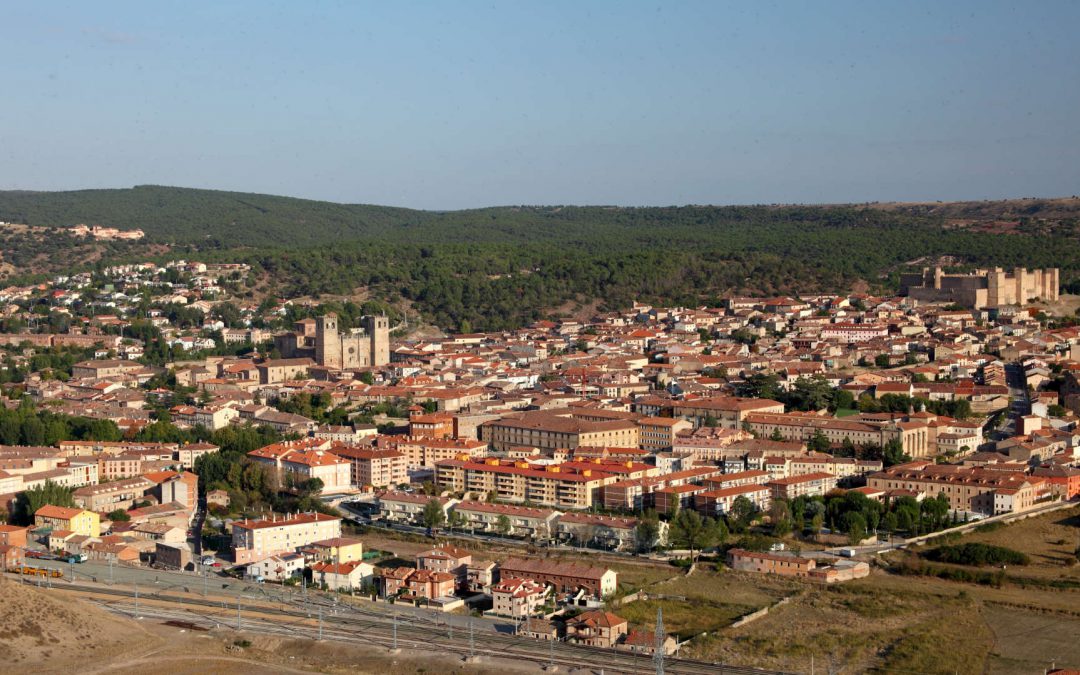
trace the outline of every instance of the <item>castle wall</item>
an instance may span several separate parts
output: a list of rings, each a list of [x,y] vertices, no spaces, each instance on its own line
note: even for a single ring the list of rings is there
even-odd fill
[[[978,309],[1008,305],[1023,305],[1037,299],[1053,302],[1059,299],[1059,270],[1055,268],[1029,271],[1020,267],[1009,273],[999,268],[991,270],[977,270],[975,274],[955,275],[944,275],[938,267],[932,273],[926,267],[921,274],[909,273],[901,275],[901,292],[920,300],[930,302],[953,302]]]

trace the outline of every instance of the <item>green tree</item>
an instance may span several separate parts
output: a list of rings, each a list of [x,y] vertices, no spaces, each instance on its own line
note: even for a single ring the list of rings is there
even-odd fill
[[[847,512],[843,517],[841,528],[847,532],[849,541],[852,545],[856,545],[866,538],[867,532],[867,525],[865,517],[861,513],[855,512]]]
[[[500,514],[496,520],[495,527],[496,531],[501,535],[505,536],[509,534],[512,528],[511,520],[504,514]]]
[[[123,509],[115,509],[107,514],[108,519],[114,522],[127,522],[131,520],[131,518],[127,511]]]
[[[744,496],[739,496],[732,502],[732,506],[727,514],[728,525],[731,531],[738,533],[745,533],[758,515],[759,511],[756,505],[750,500]]]
[[[684,548],[690,551],[691,563],[696,562],[697,552],[714,544],[719,539],[719,532],[714,521],[707,517],[703,518],[694,509],[681,509],[676,514],[669,526],[669,541],[674,548]]]
[[[24,526],[33,524],[35,512],[43,506],[50,505],[64,507],[75,507],[72,494],[72,489],[55,483],[47,479],[44,483],[19,493],[15,501],[12,518],[16,523]]]
[[[901,442],[898,438],[892,438],[883,446],[883,462],[886,467],[911,461],[911,457],[903,452],[903,448]]]
[[[456,510],[452,510],[449,515],[447,522],[448,528],[452,531],[455,529],[462,529],[468,521],[463,514]]]
[[[828,439],[820,429],[816,429],[812,437],[807,445],[810,450],[820,452],[825,452],[830,449],[831,445]]]
[[[656,545],[660,532],[660,525],[659,520],[654,511],[649,510],[639,520],[638,524],[635,529],[635,541],[638,551],[643,552],[649,551]]]
[[[442,504],[438,498],[433,497],[424,505],[421,515],[421,520],[424,526],[430,531],[435,532],[445,522],[445,514]]]

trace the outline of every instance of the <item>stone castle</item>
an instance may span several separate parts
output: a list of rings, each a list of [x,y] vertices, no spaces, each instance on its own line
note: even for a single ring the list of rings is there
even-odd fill
[[[1037,299],[1049,302],[1059,300],[1059,268],[1053,268],[1029,271],[1024,268],[1017,268],[1010,272],[997,268],[986,270],[981,269],[969,274],[944,274],[939,266],[931,270],[924,267],[921,273],[901,273],[900,294],[931,302],[951,302],[976,309],[991,308],[1009,305],[1023,305]]]
[[[333,312],[315,319],[306,319],[296,322],[293,331],[275,336],[274,343],[283,358],[312,358],[318,365],[334,369],[346,369],[383,366],[390,362],[389,319],[384,316],[365,316],[360,319],[362,328],[343,333],[338,329],[338,317]]]

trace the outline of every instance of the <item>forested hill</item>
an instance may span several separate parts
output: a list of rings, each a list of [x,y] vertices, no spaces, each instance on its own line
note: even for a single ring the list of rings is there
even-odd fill
[[[148,243],[102,253],[100,262],[149,254],[249,262],[259,297],[362,296],[394,303],[405,301],[442,328],[498,329],[518,326],[565,308],[596,301],[607,307],[626,307],[633,301],[681,304],[712,302],[729,293],[784,294],[868,290],[895,293],[899,270],[940,262],[952,266],[1061,267],[1064,290],[1080,291],[1079,203],[1076,199],[912,205],[605,207],[522,206],[435,212],[362,205],[347,205],[252,194],[147,186],[123,190],[96,190],[54,193],[0,192],[0,220],[60,228],[80,223],[145,230]],[[9,228],[3,235],[2,254],[21,274],[20,260],[46,260],[32,271],[45,273],[71,269],[72,260],[89,261],[63,249],[65,238],[51,235],[48,251]]]
[[[129,189],[105,189],[56,192],[0,191],[0,221],[39,226],[67,227],[81,223],[126,229],[142,229],[151,241],[167,243],[195,243],[212,247],[286,245],[309,246],[376,234],[386,228],[417,220],[426,214],[420,211],[369,205],[351,205],[258,194],[159,186],[137,186]]]
[[[319,246],[353,241],[454,243],[561,244],[606,247],[616,244],[661,245],[665,243],[707,243],[722,239],[742,249],[771,248],[770,236],[779,230],[781,240],[789,240],[790,229],[815,238],[851,228],[889,229],[907,228],[929,234],[952,226],[1025,229],[1049,222],[1053,232],[1072,234],[1080,212],[1080,199],[1011,200],[914,204],[902,203],[808,206],[697,206],[636,208],[595,206],[509,206],[445,212],[435,212],[361,204],[343,204],[269,195],[148,185],[131,188],[56,192],[0,191],[0,220],[36,226],[67,227],[80,223],[146,231],[148,242],[199,246],[204,249],[243,247]]]

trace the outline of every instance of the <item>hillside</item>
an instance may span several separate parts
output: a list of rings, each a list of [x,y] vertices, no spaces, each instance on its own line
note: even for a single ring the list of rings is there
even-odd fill
[[[55,596],[43,590],[11,581],[0,576],[0,595],[4,602],[3,624],[0,628],[0,642],[4,647],[4,661],[21,671],[30,672],[47,663],[51,672],[60,672],[66,667],[71,673],[82,668],[89,659],[108,659],[141,647],[142,642],[138,625],[84,602]]]
[[[362,237],[421,216],[421,212],[378,206],[339,204],[268,195],[157,186],[138,186],[128,189],[110,189],[57,192],[0,191],[0,220],[36,226],[68,227],[79,223],[94,224],[125,229],[143,229],[150,240],[168,243],[196,243],[221,246],[312,245]]]
[[[790,294],[862,290],[895,293],[899,271],[940,261],[952,267],[996,266],[1061,267],[1063,291],[1080,291],[1079,199],[913,204],[630,207],[524,206],[437,212],[323,202],[253,194],[148,186],[127,189],[65,192],[0,192],[0,219],[41,227],[64,227],[84,223],[146,231],[143,247],[113,247],[94,256],[103,261],[167,255],[250,262],[259,281],[257,297],[354,297],[410,305],[440,328],[506,329],[583,306],[625,307],[635,300],[673,304],[711,303],[728,294]],[[24,268],[15,260],[40,260],[40,242],[28,243],[13,234],[4,242],[4,261],[13,263],[12,275],[70,270],[72,261],[94,262],[71,249],[70,238],[55,237],[46,260],[36,267]]]

